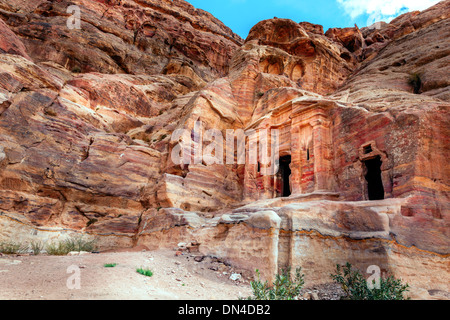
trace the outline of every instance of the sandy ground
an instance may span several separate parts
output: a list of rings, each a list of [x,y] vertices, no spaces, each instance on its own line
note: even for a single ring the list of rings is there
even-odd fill
[[[222,263],[207,258],[199,262],[195,261],[193,256],[187,254],[176,256],[174,251],[166,250],[165,251],[115,252],[75,256],[17,255],[0,257],[0,300],[9,300],[138,300],[236,300],[240,296],[246,297],[252,294],[248,279],[231,280],[230,276],[234,271]],[[138,267],[146,267],[152,270],[154,275],[150,278],[136,273]],[[104,268],[105,263],[118,263],[115,268]],[[81,288],[71,288],[79,283]],[[76,277],[79,273],[79,282]]]

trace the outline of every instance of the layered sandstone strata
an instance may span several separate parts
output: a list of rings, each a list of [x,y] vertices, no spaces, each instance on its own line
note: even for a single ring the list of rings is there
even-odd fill
[[[449,1],[444,1],[425,11],[405,14],[388,24],[382,23],[366,28],[331,29],[324,33],[321,26],[281,19],[264,20],[253,27],[245,42],[215,18],[183,1],[0,1],[0,240],[12,238],[20,240],[46,239],[82,232],[98,238],[103,248],[143,244],[150,248],[173,247],[179,242],[196,241],[202,254],[218,256],[246,270],[260,269],[268,279],[281,267],[302,265],[311,283],[326,283],[336,264],[349,261],[362,269],[374,264],[426,290],[450,290],[440,279],[448,275],[449,235],[449,178],[448,173],[449,105]],[[196,155],[189,147],[190,164],[178,164],[172,157],[180,141],[171,137],[176,130],[187,130],[194,151],[202,142],[196,130],[199,124],[203,133],[212,128],[226,137],[226,130],[279,130],[282,170],[268,175],[263,174],[266,164],[238,163],[238,155],[232,152],[233,164],[194,162]],[[77,4],[81,9],[81,30],[67,29],[68,4]],[[251,138],[246,141],[246,152],[250,150]]]
[[[21,38],[28,52],[35,62],[53,61],[74,72],[91,72],[141,74],[182,73],[196,76],[207,81],[226,74],[228,70],[228,63],[234,50],[242,44],[242,39],[209,13],[196,9],[184,1],[155,1],[151,0],[135,1],[131,0],[63,1],[32,0],[25,4],[21,1],[0,1],[0,15],[13,32]],[[68,29],[68,20],[73,12],[67,9],[75,5],[80,9],[81,29]]]

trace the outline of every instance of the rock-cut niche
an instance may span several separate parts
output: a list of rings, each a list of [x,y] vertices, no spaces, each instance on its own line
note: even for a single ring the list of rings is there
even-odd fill
[[[290,163],[291,165],[291,157],[292,156],[288,155],[286,156],[280,157],[280,162],[279,160],[280,165],[281,187],[281,193],[282,197],[289,197],[291,194],[290,178],[291,174]]]
[[[369,200],[381,200],[385,198],[385,194],[382,179],[381,173],[381,169],[382,161],[380,156],[376,156],[375,158],[369,159],[364,161],[366,169],[366,173],[365,177],[367,184],[367,196]]]

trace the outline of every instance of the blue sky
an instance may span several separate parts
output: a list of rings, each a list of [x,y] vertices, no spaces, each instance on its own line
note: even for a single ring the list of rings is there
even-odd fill
[[[244,39],[246,38],[250,29],[261,20],[270,19],[274,17],[291,19],[297,22],[305,21],[322,25],[325,32],[328,28],[337,27],[341,28],[352,27],[355,23],[360,27],[364,27],[378,21],[384,21],[388,22],[393,18],[405,12],[416,10],[423,10],[439,2],[438,0],[311,0],[207,0],[186,0],[195,7],[202,9],[211,13]]]

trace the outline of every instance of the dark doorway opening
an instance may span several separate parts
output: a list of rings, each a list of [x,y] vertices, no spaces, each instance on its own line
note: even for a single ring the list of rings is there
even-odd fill
[[[365,178],[367,183],[368,196],[369,200],[381,200],[385,197],[383,184],[381,174],[381,167],[382,163],[380,155],[372,159],[364,161],[367,171]]]
[[[281,188],[281,193],[282,197],[288,197],[291,195],[290,180],[291,171],[290,167],[291,161],[291,156],[290,155],[286,156],[280,157],[280,172],[282,181]]]

